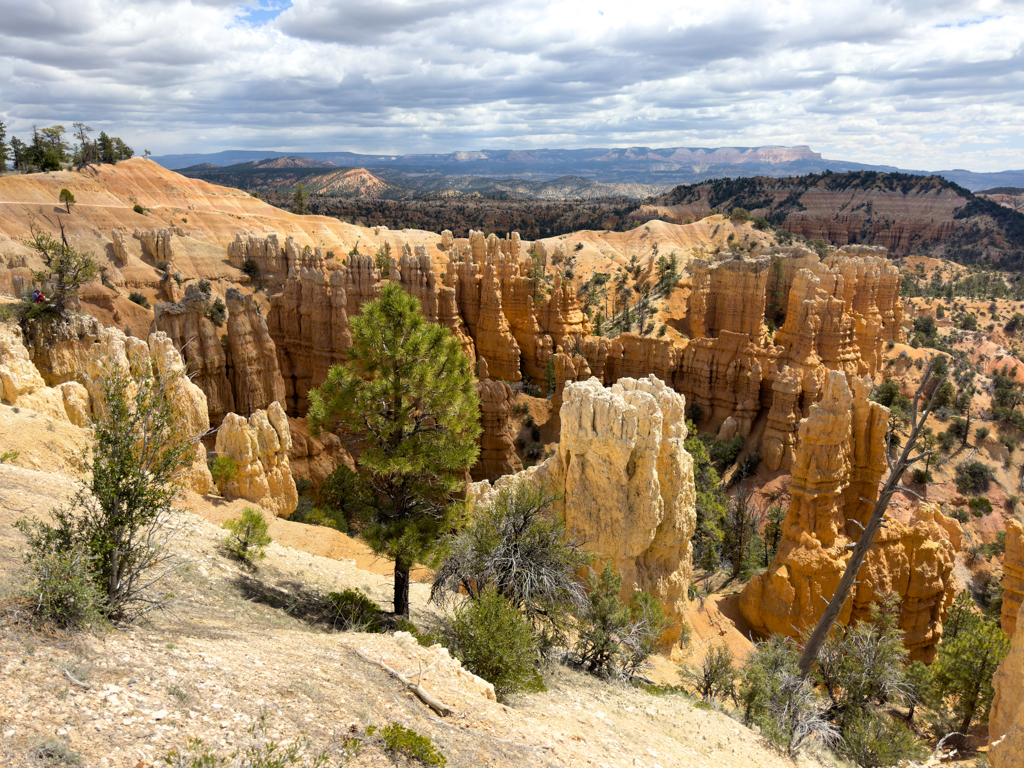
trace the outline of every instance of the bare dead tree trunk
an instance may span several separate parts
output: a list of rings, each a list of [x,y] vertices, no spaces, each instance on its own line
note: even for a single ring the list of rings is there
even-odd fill
[[[897,461],[893,463],[886,442],[886,458],[889,465],[890,475],[883,488],[860,538],[853,547],[853,551],[836,591],[821,618],[808,639],[798,665],[801,675],[806,678],[841,611],[855,582],[858,573],[882,523],[893,494],[898,490],[918,495],[901,484],[903,473],[910,466],[933,452],[927,451],[911,456],[930,413],[939,388],[935,386],[924,410],[919,415],[918,406],[923,391],[931,375],[930,366],[914,396],[910,418],[911,427],[904,447]]]

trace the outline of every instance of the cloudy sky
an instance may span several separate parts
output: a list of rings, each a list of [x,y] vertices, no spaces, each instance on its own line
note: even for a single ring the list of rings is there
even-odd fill
[[[38,125],[81,121],[123,137],[140,153],[212,152],[230,148],[398,153],[530,147],[809,145],[827,157],[929,170],[964,168],[981,171],[1024,168],[1024,1],[735,0],[548,0],[242,0],[0,0],[0,118],[15,135]]]

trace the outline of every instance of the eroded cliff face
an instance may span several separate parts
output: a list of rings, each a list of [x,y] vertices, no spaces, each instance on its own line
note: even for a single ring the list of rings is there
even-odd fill
[[[265,410],[257,410],[247,419],[237,414],[227,414],[217,434],[216,455],[231,457],[238,466],[237,475],[220,490],[232,497],[250,500],[280,517],[287,517],[297,508],[298,496],[290,468],[289,453],[292,447],[291,434],[288,418],[279,402],[274,402]]]
[[[1016,520],[1011,519],[1006,522],[1006,548],[1003,561],[1004,574],[1002,584],[1004,590],[1001,612],[1001,625],[1004,632],[1011,637],[1015,636],[1021,604],[1024,600],[1024,527]]]
[[[809,416],[799,422],[799,438],[792,462],[791,503],[785,519],[778,553],[765,573],[751,580],[740,597],[740,611],[752,629],[763,635],[803,636],[814,627],[835,591],[851,554],[847,546],[857,540],[878,496],[880,481],[887,470],[884,439],[889,410],[868,400],[870,380],[853,378],[851,387],[842,371],[829,371],[820,402],[810,408]],[[900,623],[912,659],[931,660],[942,635],[941,620],[956,591],[951,569],[962,539],[960,524],[942,515],[937,505],[921,504],[909,526],[890,518],[879,532],[858,577],[858,585],[839,616],[842,623],[867,619],[871,605],[887,593],[899,594],[903,604]]]
[[[244,295],[235,289],[228,289],[225,296],[228,315],[226,360],[229,379],[235,405],[234,411],[245,415],[267,408],[274,402],[285,404],[285,386],[280,371],[276,346],[269,333],[267,322],[253,295]]]
[[[221,331],[205,316],[211,301],[211,295],[203,292],[195,282],[186,287],[184,298],[177,303],[158,303],[154,307],[153,331],[163,332],[181,352],[193,381],[207,396],[210,422],[214,425],[220,424],[226,414],[236,410],[234,391],[228,379],[226,353],[220,339]]]
[[[994,696],[989,719],[989,757],[993,768],[1018,768],[1024,764],[1024,633],[1018,633],[1013,639],[1008,656],[997,669],[993,679]]]
[[[150,334],[148,341],[125,335],[117,329],[72,323],[63,327],[65,354],[47,357],[47,363],[58,365],[49,369],[59,381],[55,387],[48,386],[22,342],[20,331],[0,324],[0,402],[34,410],[51,418],[88,429],[105,411],[105,384],[113,374],[133,378],[140,375],[140,366],[150,366],[154,372],[165,378],[175,377],[170,396],[174,400],[178,422],[182,433],[196,439],[190,463],[181,469],[180,485],[200,493],[207,493],[212,486],[204,448],[198,438],[210,429],[206,396],[186,375],[185,364],[172,340],[160,331]],[[88,328],[90,335],[78,336],[77,331]]]
[[[565,385],[561,412],[562,428],[557,453],[542,464],[525,471],[502,478],[495,486],[483,481],[469,487],[476,504],[487,503],[497,488],[509,483],[527,482],[541,484],[562,496],[556,508],[565,518],[568,528],[584,540],[586,548],[602,559],[609,558],[623,574],[623,597],[627,599],[634,589],[646,590],[658,598],[673,624],[665,639],[677,640],[687,608],[686,596],[692,570],[692,537],[696,523],[692,459],[685,449],[685,399],[653,375],[641,380],[626,378],[607,388],[594,378]]]

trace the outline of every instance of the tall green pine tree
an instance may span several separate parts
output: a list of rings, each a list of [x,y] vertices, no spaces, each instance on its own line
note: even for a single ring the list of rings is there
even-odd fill
[[[429,561],[442,535],[451,529],[459,504],[455,496],[464,488],[466,470],[476,462],[479,406],[471,364],[450,330],[424,320],[418,301],[394,284],[386,286],[378,299],[363,306],[362,314],[351,321],[353,343],[347,364],[331,368],[326,383],[309,392],[311,424],[317,429],[339,426],[358,448],[358,467],[371,517],[362,534],[376,551],[394,561],[394,613],[408,616],[410,570],[415,563]]]

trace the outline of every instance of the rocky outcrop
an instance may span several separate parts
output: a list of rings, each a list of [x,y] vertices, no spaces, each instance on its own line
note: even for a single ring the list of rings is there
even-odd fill
[[[476,330],[475,343],[477,354],[487,359],[490,377],[515,382],[522,380],[520,365],[520,349],[503,312],[500,285],[493,267],[489,265],[484,269],[484,277],[481,287],[480,312]]]
[[[137,227],[134,232],[134,237],[141,242],[143,254],[149,256],[157,263],[170,261],[174,255],[173,239],[175,235],[185,236],[184,230],[176,227],[159,229],[143,230]]]
[[[246,415],[268,407],[274,402],[285,403],[285,386],[280,371],[276,346],[270,336],[267,323],[253,295],[244,295],[232,288],[227,291],[225,298],[228,312],[227,331],[227,368],[235,405],[234,411]]]
[[[279,403],[273,402],[268,409],[255,411],[248,419],[233,413],[226,416],[217,434],[216,455],[231,457],[238,466],[237,475],[222,490],[232,497],[248,499],[280,517],[288,517],[297,507],[298,495],[290,469],[289,454],[291,447],[291,434],[287,416]]]
[[[992,703],[989,720],[989,757],[992,768],[1018,768],[1024,764],[1024,631],[1014,637],[1008,656],[997,669],[992,682],[995,693]]]
[[[539,466],[501,479],[495,487],[518,482],[542,483],[562,497],[557,506],[570,530],[583,538],[586,547],[601,559],[610,559],[623,575],[623,598],[640,588],[657,597],[674,623],[665,639],[677,640],[687,605],[687,590],[692,570],[690,542],[696,523],[692,460],[685,448],[684,398],[653,376],[639,380],[625,378],[606,389],[595,379],[566,385],[561,413],[562,427],[557,453]],[[489,483],[479,483],[469,489],[477,504],[487,502],[494,490]]]
[[[803,635],[816,624],[835,591],[850,555],[849,544],[858,538],[878,496],[879,483],[886,470],[884,437],[889,410],[867,399],[871,380],[852,379],[852,390],[843,372],[829,371],[821,400],[799,424],[799,441],[792,460],[791,504],[785,519],[778,553],[765,573],[751,580],[740,597],[740,611],[752,629],[762,634]],[[838,618],[843,623],[868,618],[870,606],[888,592],[898,594],[902,601],[900,626],[912,658],[931,661],[942,633],[941,620],[956,591],[951,569],[963,535],[957,522],[943,516],[936,505],[921,505],[908,526],[891,518],[879,533],[858,576],[858,585]]]
[[[333,433],[325,431],[314,437],[305,418],[288,418],[291,440],[291,447],[288,453],[291,475],[295,478],[309,479],[315,492],[324,481],[339,465],[346,464],[355,469],[352,459],[342,447],[340,439]]]
[[[522,465],[514,448],[515,428],[511,418],[516,394],[507,383],[489,378],[487,361],[482,356],[478,362],[478,374],[477,391],[480,401],[482,431],[479,438],[480,456],[470,472],[474,481],[487,480],[496,481],[499,477],[522,470]]]
[[[90,316],[76,314],[60,321],[29,324],[25,331],[25,343],[34,364],[47,385],[53,387],[62,383],[75,380],[86,365],[91,348],[98,340],[104,325]]]
[[[20,332],[15,328],[0,323],[0,402],[6,405],[33,410],[50,418],[75,423],[80,427],[76,403],[72,402],[69,407],[65,407],[65,393],[60,389],[48,387],[32,360],[22,341]],[[81,393],[71,392],[71,397],[77,400]]]
[[[260,273],[270,276],[286,276],[289,271],[289,265],[285,257],[284,249],[281,245],[276,232],[272,232],[263,237],[250,233],[239,232],[232,243],[228,244],[227,251],[228,261],[236,268],[243,269],[246,262],[251,261],[257,265]]]
[[[1015,634],[1021,604],[1024,600],[1024,527],[1016,520],[1011,519],[1006,522],[1006,546],[1003,561],[1004,574],[1002,579],[1003,593],[1001,613],[1001,625],[1004,632],[1012,638]]]
[[[195,282],[187,286],[183,300],[176,303],[159,303],[154,306],[154,317],[151,330],[163,332],[181,352],[193,381],[206,394],[209,411],[210,422],[215,426],[220,424],[226,414],[236,410],[234,391],[228,378],[225,349],[221,342],[221,331],[205,315],[210,306],[211,296],[200,289]]]

